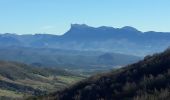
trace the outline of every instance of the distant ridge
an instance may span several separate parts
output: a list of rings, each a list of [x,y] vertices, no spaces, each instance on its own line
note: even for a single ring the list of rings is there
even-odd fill
[[[135,28],[130,26],[127,26],[120,28],[128,31],[135,31],[133,32],[137,31],[140,32]]]

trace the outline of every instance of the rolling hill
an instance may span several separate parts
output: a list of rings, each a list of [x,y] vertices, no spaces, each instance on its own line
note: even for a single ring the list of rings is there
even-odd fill
[[[43,100],[41,99],[50,100],[169,100],[170,98],[170,48],[162,53],[158,54],[155,54],[151,56],[147,56],[142,60],[138,62],[117,70],[113,70],[112,72],[108,73],[99,74],[91,77],[72,86],[61,91],[50,94],[43,97],[35,97],[34,100]]]
[[[14,99],[21,99],[21,98],[33,95],[40,95],[48,93],[53,91],[57,89],[58,90],[59,90],[84,78],[84,77],[75,74],[71,74],[71,73],[64,70],[53,68],[48,68],[32,66],[25,64],[14,62],[4,61],[0,61],[0,99],[8,100],[13,98]]]

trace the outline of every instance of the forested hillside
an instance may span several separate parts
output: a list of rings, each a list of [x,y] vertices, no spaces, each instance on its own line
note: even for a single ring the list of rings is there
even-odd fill
[[[99,74],[91,77],[72,86],[61,91],[50,94],[43,97],[38,97],[34,99],[43,100],[41,99],[50,100],[169,100],[170,98],[170,51],[169,49],[164,52],[159,54],[155,54],[152,56],[146,56],[144,60],[137,62],[139,63],[132,64],[120,69],[112,71],[113,72],[103,74]]]

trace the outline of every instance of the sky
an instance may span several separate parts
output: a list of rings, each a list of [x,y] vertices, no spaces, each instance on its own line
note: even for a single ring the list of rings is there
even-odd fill
[[[110,26],[118,28],[125,26],[132,26],[136,28],[141,31],[155,31],[170,32],[170,0],[0,0],[0,33],[5,33],[28,34],[42,33],[51,34],[55,34],[60,35],[64,33],[70,29],[70,24],[86,24],[90,26],[96,27],[103,26]]]

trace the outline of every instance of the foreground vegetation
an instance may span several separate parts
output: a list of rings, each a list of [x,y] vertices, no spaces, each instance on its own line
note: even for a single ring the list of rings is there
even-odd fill
[[[143,59],[145,60],[139,61],[139,62],[111,72],[110,73],[100,74],[89,78],[61,91],[56,92],[49,95],[47,95],[40,97],[30,98],[28,99],[41,100],[170,100],[170,51],[169,49],[164,52],[160,54],[155,54],[152,56],[147,56]]]

